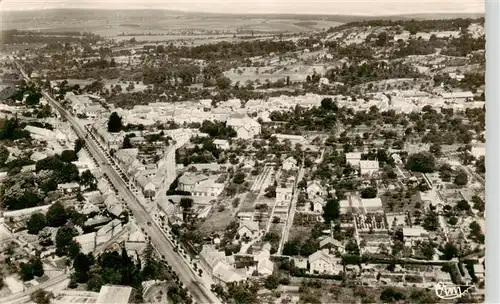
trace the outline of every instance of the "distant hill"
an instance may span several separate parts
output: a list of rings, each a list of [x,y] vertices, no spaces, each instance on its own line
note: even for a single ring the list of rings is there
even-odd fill
[[[114,28],[118,31],[130,28],[157,30],[168,30],[178,25],[183,28],[206,28],[210,28],[219,21],[218,27],[238,28],[239,24],[249,20],[256,22],[246,26],[251,29],[260,27],[267,21],[276,22],[280,21],[282,25],[270,29],[269,31],[289,30],[298,31],[310,29],[312,24],[303,21],[313,21],[317,23],[316,29],[327,28],[334,25],[357,21],[382,19],[389,20],[403,20],[416,19],[420,20],[433,19],[474,18],[484,17],[484,14],[467,14],[461,13],[453,14],[445,13],[380,16],[335,15],[265,14],[228,14],[178,11],[166,10],[110,10],[88,9],[52,9],[48,10],[16,11],[0,11],[0,18],[2,22],[2,29],[37,29],[70,30],[98,32],[105,28]],[[294,26],[283,26],[283,20],[290,21]]]

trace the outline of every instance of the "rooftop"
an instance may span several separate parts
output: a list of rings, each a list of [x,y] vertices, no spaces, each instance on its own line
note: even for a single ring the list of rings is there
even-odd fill
[[[128,304],[130,300],[132,291],[132,287],[124,286],[117,286],[105,285],[107,286],[102,286],[98,297],[96,303],[103,304]]]

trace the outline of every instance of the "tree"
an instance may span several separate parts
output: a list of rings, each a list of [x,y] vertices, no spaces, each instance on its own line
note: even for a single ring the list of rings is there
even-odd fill
[[[442,150],[441,145],[437,143],[434,143],[430,146],[429,151],[429,152],[433,154],[436,157],[440,157],[442,152]]]
[[[97,181],[93,174],[89,171],[91,170],[86,170],[81,174],[80,179],[80,184],[85,187],[90,188],[90,190],[96,190],[97,188]]]
[[[299,255],[300,249],[298,240],[291,240],[293,241],[286,242],[283,247],[283,255],[290,256],[294,256]]]
[[[53,297],[53,294],[44,290],[38,290],[34,292],[30,295],[31,302],[32,301],[37,304],[50,304]]]
[[[75,151],[73,150],[63,150],[59,158],[61,161],[69,163],[78,160],[78,157]]]
[[[469,211],[471,208],[467,200],[461,200],[457,202],[456,207],[458,210],[463,211]]]
[[[108,132],[115,133],[120,132],[122,129],[123,128],[122,119],[118,114],[117,112],[113,112],[110,116],[109,118],[108,125]]]
[[[219,90],[225,90],[230,88],[231,84],[231,80],[227,77],[223,75],[221,75],[216,78],[216,85]]]
[[[80,283],[84,283],[88,281],[88,273],[90,269],[91,264],[88,256],[80,252],[75,256],[75,257],[73,261],[73,266],[75,270],[76,280]]]
[[[33,279],[34,277],[33,269],[31,263],[20,263],[19,274],[22,280],[24,281],[28,281]]]
[[[434,245],[430,242],[426,241],[427,242],[422,242],[421,246],[420,244],[420,249],[424,257],[428,260],[432,260],[435,253]]]
[[[46,217],[47,225],[51,227],[58,227],[62,226],[67,222],[68,218],[68,216],[66,210],[63,205],[59,202],[57,202],[52,205],[49,208],[47,212]]]
[[[124,139],[122,147],[124,149],[129,149],[134,147],[132,146],[130,138],[132,138],[128,135],[127,134],[124,138]]]
[[[417,172],[426,173],[432,173],[435,169],[436,164],[435,163],[435,159],[433,155],[427,152],[421,152],[410,155],[407,160],[406,166],[408,170]]]
[[[279,277],[276,275],[272,274],[267,277],[264,283],[264,287],[270,290],[274,290],[274,289],[278,288],[279,284]]]
[[[336,112],[338,111],[338,107],[336,103],[331,99],[333,98],[323,98],[321,102],[321,109],[322,109],[329,112]]]
[[[330,199],[329,199],[324,207],[323,212],[323,217],[325,221],[325,223],[329,224],[330,222],[339,218],[340,214],[340,205],[337,199],[332,198]]]
[[[480,156],[476,162],[475,164],[476,168],[476,172],[479,173],[484,174],[485,172],[485,156]]]
[[[233,179],[233,182],[236,184],[243,184],[245,180],[246,176],[246,174],[242,172],[237,172],[239,173],[236,173]]]
[[[361,197],[365,199],[375,198],[377,195],[377,188],[373,187],[367,187],[361,191]]]
[[[63,227],[59,228],[56,234],[56,252],[61,255],[67,254],[68,253],[70,248],[70,245],[73,241],[74,243],[73,238],[75,234],[74,230],[70,227]]]
[[[467,173],[463,170],[459,170],[456,175],[454,181],[455,184],[459,186],[463,186],[467,184],[468,182],[468,177]]]
[[[445,260],[450,260],[456,257],[459,257],[460,253],[458,248],[452,243],[449,242],[445,244],[445,245],[442,252],[443,252],[443,256]]]
[[[39,277],[43,276],[44,274],[43,264],[40,258],[35,258],[30,261],[30,263],[33,271],[33,275]]]
[[[395,303],[397,302],[405,299],[405,295],[401,292],[392,287],[387,287],[381,292],[380,299],[381,300],[385,303]]]
[[[85,146],[85,140],[84,140],[80,138],[79,138],[75,140],[74,148],[74,152],[77,153]]]
[[[475,195],[472,197],[473,207],[476,209],[481,212],[484,212],[485,208],[485,204],[484,202],[479,196]]]
[[[29,234],[38,234],[42,229],[46,227],[47,223],[45,215],[41,213],[34,213],[36,214],[32,214],[30,218],[27,222],[27,230]]]
[[[0,145],[0,167],[3,167],[7,161],[10,154],[9,150],[3,145]]]
[[[427,213],[423,221],[422,226],[425,229],[429,231],[437,231],[439,228],[439,220],[438,216],[435,212],[431,211]]]

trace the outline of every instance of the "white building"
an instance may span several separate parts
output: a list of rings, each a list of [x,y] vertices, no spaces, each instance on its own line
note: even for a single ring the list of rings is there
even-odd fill
[[[237,116],[233,117],[228,120],[226,125],[232,127],[237,133],[237,137],[241,139],[251,139],[260,134],[261,130],[260,124],[256,121],[245,115],[241,117]]]
[[[383,207],[382,202],[380,198],[372,198],[368,199],[361,199],[361,203],[364,210],[364,213],[372,213],[383,212]]]
[[[195,196],[216,197],[221,194],[224,189],[225,184],[217,182],[217,177],[210,177],[203,174],[199,174],[190,172],[187,172],[179,178],[178,190],[191,192],[192,195]]]
[[[298,166],[297,165],[297,160],[291,156],[289,157],[283,161],[282,165],[282,169],[286,171],[295,170],[297,170]]]
[[[224,150],[228,150],[230,149],[230,145],[228,140],[217,139],[212,143],[219,149]]]
[[[346,156],[346,162],[350,164],[350,165],[354,167],[358,167],[361,160],[361,153],[357,152],[352,152],[354,153],[346,153],[345,158]]]
[[[360,174],[363,175],[370,175],[378,171],[379,169],[379,163],[378,161],[366,160],[363,160],[359,161]]]
[[[279,202],[286,202],[291,200],[292,198],[293,191],[293,187],[291,186],[282,187],[278,186],[276,189],[276,201]]]
[[[325,189],[322,187],[319,181],[312,181],[308,183],[307,188],[306,190],[309,198],[312,198],[316,196],[324,196],[326,193]]]
[[[307,142],[304,136],[299,135],[281,134],[274,134],[270,137],[277,137],[275,138],[279,141],[278,142],[282,143],[287,140],[294,146],[297,144],[300,144],[305,145]]]
[[[474,95],[472,92],[468,91],[464,92],[457,92],[447,93],[443,93],[442,96],[445,101],[452,102],[464,102],[471,101],[474,99]]]
[[[258,236],[259,234],[259,226],[258,222],[250,221],[242,221],[237,231],[238,235],[241,237],[246,237],[253,238]]]
[[[317,274],[336,274],[342,271],[342,266],[337,264],[333,256],[329,255],[326,251],[320,250],[309,256],[308,260],[310,268],[309,269],[310,273]]]

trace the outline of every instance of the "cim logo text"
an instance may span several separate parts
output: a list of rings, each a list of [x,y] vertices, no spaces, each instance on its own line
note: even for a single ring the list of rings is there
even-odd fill
[[[474,285],[469,285],[469,282],[464,285],[456,285],[446,284],[441,282],[437,284],[436,284],[435,288],[436,296],[442,299],[456,299],[461,297],[467,293],[468,293],[470,289],[474,287]]]

